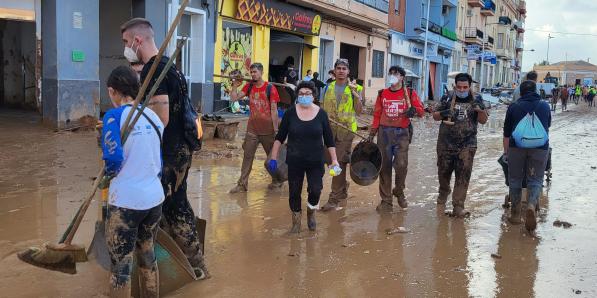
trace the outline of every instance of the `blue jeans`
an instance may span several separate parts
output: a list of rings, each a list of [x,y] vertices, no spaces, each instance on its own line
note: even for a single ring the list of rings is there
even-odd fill
[[[543,187],[544,171],[545,171],[548,158],[548,149],[532,149],[516,148],[510,147],[508,154],[508,175],[510,190],[510,198],[514,207],[520,202],[522,190],[523,182],[526,178],[526,183],[528,191],[528,203],[536,206]]]

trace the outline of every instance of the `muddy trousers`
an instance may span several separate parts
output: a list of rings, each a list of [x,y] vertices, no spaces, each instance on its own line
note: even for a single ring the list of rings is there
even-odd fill
[[[400,199],[405,198],[404,191],[408,165],[409,135],[409,128],[389,127],[381,126],[377,137],[377,143],[381,150],[383,160],[379,177],[379,190],[382,201],[392,205],[393,195]],[[395,187],[392,191],[392,168],[395,172]]]
[[[311,209],[319,209],[318,207],[321,193],[323,186],[324,164],[312,165],[306,164],[288,164],[289,203],[290,209],[294,212],[299,212],[303,209],[301,207],[302,197],[301,199],[304,179],[306,174],[307,182],[308,202],[313,208]]]
[[[244,152],[242,164],[241,169],[241,175],[237,183],[239,185],[248,188],[248,181],[251,171],[256,152],[258,148],[259,144],[261,144],[267,156],[269,157],[272,148],[275,140],[275,135],[257,135],[247,132],[243,143],[242,148]],[[272,183],[279,183],[281,182],[275,181],[272,177]]]
[[[192,158],[191,154],[180,154],[175,156],[168,156],[164,155],[162,175],[162,184],[165,194],[165,200],[162,208],[166,226],[163,227],[175,241],[183,252],[187,258],[192,267],[196,268],[204,266],[203,254],[199,237],[197,232],[195,215],[191,206],[187,198],[187,180]]]
[[[108,205],[107,218],[107,244],[111,260],[110,291],[110,297],[131,297],[131,277],[133,262],[133,254],[136,250],[140,279],[140,292],[143,297],[159,297],[159,282],[157,262],[154,252],[154,244],[162,212],[162,206],[159,205],[148,210],[135,210]]]
[[[454,172],[455,176],[454,190],[452,196],[452,203],[454,207],[459,207],[464,208],[464,204],[466,197],[473,166],[474,157],[476,152],[476,148],[465,148],[458,150],[447,150],[437,149],[437,160],[439,185],[439,196],[438,200],[443,200],[445,201],[451,192],[451,188],[450,186],[452,174]]]
[[[352,134],[338,134],[335,138],[336,152],[338,161],[342,171],[340,175],[335,176],[332,178],[331,191],[329,195],[329,202],[334,203],[347,199],[348,195],[348,183],[346,179],[347,173],[347,166],[350,161],[350,156],[352,152],[352,144],[354,137]],[[326,149],[326,160],[329,154]]]
[[[528,204],[532,204],[533,206],[537,206],[542,191],[544,175],[548,158],[548,149],[532,149],[516,148],[510,147],[508,154],[508,168],[509,190],[510,198],[513,206],[518,205],[521,201],[523,181],[526,179],[526,185],[528,192]]]

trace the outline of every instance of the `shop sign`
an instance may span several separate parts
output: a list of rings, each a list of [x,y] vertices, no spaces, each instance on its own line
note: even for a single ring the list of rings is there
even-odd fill
[[[445,27],[442,27],[441,34],[443,36],[451,40],[455,40],[454,41],[458,40],[457,34],[454,32]]]
[[[250,77],[250,73],[249,69],[252,62],[252,27],[247,25],[223,21],[222,44],[222,60],[220,61],[221,67],[221,75],[229,76],[231,71],[239,71],[242,76],[246,77]],[[222,98],[228,98],[231,85],[230,80],[222,80]]]
[[[282,2],[273,0],[239,0],[235,17],[237,19],[263,25],[304,34],[313,35],[319,35],[322,21],[321,16],[307,9]]]
[[[423,48],[421,47],[416,46],[415,44],[411,44],[410,49],[410,53],[415,56],[423,56],[424,52]]]

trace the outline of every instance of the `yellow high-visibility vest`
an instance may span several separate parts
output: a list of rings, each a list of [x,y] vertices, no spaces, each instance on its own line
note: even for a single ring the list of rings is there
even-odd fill
[[[330,118],[340,123],[349,128],[356,133],[357,129],[356,112],[354,108],[353,97],[351,90],[347,85],[344,90],[340,103],[337,102],[335,92],[335,81],[333,81],[327,87],[326,85],[323,101],[323,107]],[[363,90],[363,86],[357,85],[357,92],[359,93]]]

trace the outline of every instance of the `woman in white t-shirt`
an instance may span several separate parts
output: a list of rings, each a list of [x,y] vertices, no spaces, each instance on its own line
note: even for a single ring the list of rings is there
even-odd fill
[[[120,66],[113,70],[107,81],[109,96],[115,108],[108,111],[103,118],[102,143],[103,159],[106,165],[106,175],[112,178],[110,185],[106,229],[106,237],[111,259],[110,297],[130,297],[133,256],[137,248],[137,260],[143,287],[142,292],[149,297],[159,297],[158,269],[154,249],[154,242],[162,213],[161,206],[164,199],[164,194],[160,179],[162,163],[161,156],[161,139],[164,127],[158,116],[149,109],[144,109],[143,114],[135,124],[124,143],[120,133],[133,101],[139,90],[139,83],[137,75],[130,67]]]

